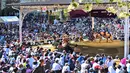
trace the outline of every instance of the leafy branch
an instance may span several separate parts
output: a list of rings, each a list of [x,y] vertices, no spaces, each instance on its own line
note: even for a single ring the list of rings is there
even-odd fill
[[[111,6],[106,8],[107,11],[112,13],[117,14],[118,17],[120,18],[124,18],[130,16],[130,12],[129,14],[126,9],[127,7],[130,8],[130,3],[129,2],[125,2],[121,0],[109,0],[109,3],[116,3],[117,7]],[[87,11],[91,11],[93,8],[93,3],[100,4],[98,3],[103,3],[104,0],[91,0],[94,2],[89,2],[85,0],[79,0],[79,2],[77,2],[74,0],[72,0],[72,1],[68,7],[68,11],[70,11],[75,9],[80,6],[78,5],[81,3],[83,3],[84,10]]]

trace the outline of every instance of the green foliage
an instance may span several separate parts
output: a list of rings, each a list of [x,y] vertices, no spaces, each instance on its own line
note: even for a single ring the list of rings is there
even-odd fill
[[[106,10],[109,12],[111,12],[118,15],[119,18],[124,18],[130,16],[130,15],[127,11],[126,13],[126,7],[130,8],[130,3],[128,2],[124,2],[121,0],[109,0],[110,3],[116,2],[118,7],[119,8],[116,8],[112,6],[108,7]],[[84,7],[85,11],[91,11],[93,7],[93,4],[91,3],[84,2],[87,0],[81,0],[78,2],[83,2],[87,4],[84,4],[85,9]],[[69,6],[68,9],[68,11],[70,11],[78,7],[79,5],[80,4],[74,1],[76,0],[72,0],[72,1]],[[104,0],[93,0],[91,1],[98,3],[96,4],[103,3]]]
[[[83,6],[85,7],[85,11],[91,11],[93,6],[92,4],[88,3],[87,3]]]
[[[93,0],[94,3],[95,1],[98,5],[98,3],[102,3],[104,1],[102,0]]]
[[[130,13],[124,12],[120,12],[118,16],[118,18],[125,18],[130,16]]]
[[[7,7],[2,10],[0,11],[2,12],[0,12],[2,16],[9,16],[9,13],[16,12],[18,12],[18,10],[16,10],[11,7]]]
[[[128,6],[127,5],[127,3],[125,2],[118,2],[118,7]]]
[[[68,12],[78,7],[79,5],[79,3],[74,0],[72,0],[72,1],[68,7]]]
[[[66,9],[64,9],[64,17],[65,21],[66,19],[69,15],[68,10]]]
[[[108,7],[106,10],[109,12],[111,12],[115,14],[117,13],[117,10],[113,7]]]
[[[121,0],[110,0],[111,3],[116,2],[121,2]]]
[[[72,0],[72,2],[75,2],[75,0]]]
[[[127,6],[128,6],[129,9],[130,7],[130,3],[129,2]]]
[[[72,2],[71,5],[75,8],[77,8],[79,5],[79,3],[77,2]]]
[[[59,19],[59,16],[55,15],[51,15],[49,16],[49,20],[52,24],[55,18],[58,19]]]

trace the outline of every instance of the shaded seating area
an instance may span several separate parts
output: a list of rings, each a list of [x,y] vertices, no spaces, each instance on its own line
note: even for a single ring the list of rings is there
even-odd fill
[[[109,12],[107,10],[103,9],[94,9],[89,12],[86,12],[82,10],[73,10],[69,12],[70,16],[70,18],[74,18],[83,17],[89,17],[87,16],[93,17],[106,18],[113,18],[117,17],[117,15]]]
[[[89,14],[86,12],[82,10],[73,10],[69,12],[70,14],[70,18],[74,18],[83,17],[88,17]]]
[[[19,22],[19,20],[17,16],[1,16],[0,19],[0,23],[9,24],[18,24]]]
[[[17,16],[1,16],[0,19],[0,27],[1,25],[0,30],[0,35],[1,33],[0,40],[1,42],[0,43],[3,43],[4,40],[8,40],[17,38],[18,36],[18,28],[19,30],[18,26],[19,20]]]
[[[90,16],[94,17],[107,18],[113,18],[117,17],[117,15],[109,12],[107,10],[103,9],[95,9],[89,12]]]

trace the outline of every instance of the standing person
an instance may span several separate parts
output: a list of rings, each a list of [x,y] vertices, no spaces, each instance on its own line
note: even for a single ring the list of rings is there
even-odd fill
[[[52,73],[61,73],[61,67],[59,63],[58,65],[58,61],[60,60],[56,60],[54,64],[53,62],[52,69]]]
[[[28,57],[29,64],[32,69],[33,67],[33,62],[35,62],[34,58],[30,55]]]
[[[85,64],[84,62],[81,66],[81,73],[89,73],[89,71],[90,65],[89,65],[87,60],[86,59]]]
[[[121,61],[119,65],[123,66],[122,67],[122,68],[126,66],[126,58],[122,58],[124,59],[121,59]]]
[[[80,64],[82,64],[84,60],[84,58],[82,54],[83,53],[80,53],[78,59],[77,57],[77,62],[78,60]]]
[[[92,68],[93,68],[94,71],[95,69],[96,68],[94,67],[99,66],[97,58],[93,64]]]
[[[123,71],[122,69],[121,73],[128,73],[126,65],[124,68],[123,66]]]
[[[26,73],[32,73],[32,69],[29,64],[27,66]]]
[[[111,73],[116,73],[116,63],[113,63],[113,66],[111,66],[108,68],[108,72]]]
[[[82,70],[81,69],[81,65],[77,60],[75,64],[75,69],[78,71]]]
[[[121,66],[119,64],[116,70],[116,73],[121,73]]]
[[[62,73],[70,73],[70,68],[67,62],[64,67],[63,65]]]
[[[9,56],[10,49],[8,44],[6,48],[4,48],[4,50],[7,56],[8,54]]]
[[[74,48],[74,52],[77,54],[81,53],[80,52],[80,50],[77,44],[76,44]]]
[[[40,59],[40,65],[35,69],[33,73],[45,73],[44,62],[43,58],[41,61]]]
[[[117,55],[114,60],[114,63],[115,61],[118,66],[120,62],[120,60],[118,56]]]
[[[126,65],[128,73],[130,73],[130,59]]]
[[[108,68],[111,66],[113,66],[114,61],[113,60],[111,56],[108,56],[108,60],[107,58],[105,65],[106,64]]]

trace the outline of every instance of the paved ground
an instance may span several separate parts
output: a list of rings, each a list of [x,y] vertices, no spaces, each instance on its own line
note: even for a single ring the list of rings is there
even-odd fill
[[[81,51],[84,55],[89,54],[94,56],[95,54],[100,53],[105,53],[105,54],[113,56],[113,57],[117,55],[120,57],[123,57],[124,49],[124,42],[122,41],[117,40],[117,41],[106,43],[106,41],[102,41],[100,44],[97,40],[97,42],[87,42],[89,41],[83,42],[70,42],[70,43],[73,48],[75,44],[79,45],[79,46],[81,49]],[[55,47],[51,45],[39,45],[39,47],[42,47],[48,49],[48,48],[52,50],[53,52],[55,49]],[[33,46],[33,48],[36,48],[38,46]]]
[[[71,42],[72,46],[76,45],[75,44],[79,45],[80,49],[81,47],[81,51],[85,56],[86,54],[95,55],[97,53],[105,53],[105,54],[113,56],[113,57],[117,55],[120,57],[124,57],[123,56],[124,49],[123,51],[124,47],[124,42],[122,41],[117,40],[112,42],[106,43],[106,41],[102,41],[100,44],[97,40],[97,42],[86,42],[88,41],[84,42]]]
[[[46,49],[51,49],[53,52],[55,50],[55,46],[51,45],[39,45],[37,46],[33,46],[34,50],[35,49],[39,46],[40,47],[42,47]]]

